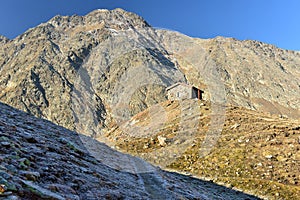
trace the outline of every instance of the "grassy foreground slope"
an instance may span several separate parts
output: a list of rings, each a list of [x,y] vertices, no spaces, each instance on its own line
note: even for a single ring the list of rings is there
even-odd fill
[[[272,199],[300,199],[300,125],[299,120],[294,120],[233,106],[226,107],[226,119],[220,137],[208,156],[201,156],[199,153],[210,124],[211,112],[209,103],[195,100],[186,100],[182,102],[173,102],[167,101],[153,108],[140,113],[132,118],[130,122],[112,130],[106,134],[112,145],[119,149],[141,157],[155,164],[171,170],[179,171],[203,178],[265,198]],[[151,125],[163,121],[163,125],[156,129],[151,129]],[[129,132],[133,130],[141,130],[139,134]],[[167,117],[162,121],[163,115]]]

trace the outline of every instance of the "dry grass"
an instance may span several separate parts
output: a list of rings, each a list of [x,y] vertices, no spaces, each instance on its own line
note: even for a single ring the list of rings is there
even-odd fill
[[[131,137],[118,128],[111,132],[107,135],[111,140],[115,140],[114,145],[121,150],[141,157],[155,164],[169,169],[192,174],[198,177],[209,179],[215,182],[229,187],[233,187],[258,196],[270,199],[299,199],[300,195],[300,130],[299,121],[282,118],[265,113],[244,109],[246,108],[227,106],[226,119],[220,138],[210,154],[205,157],[198,156],[200,149],[210,122],[210,106],[208,102],[198,102],[188,99],[189,103],[184,107],[182,102],[165,102],[161,104],[164,107],[168,117],[163,127],[159,130],[151,130],[156,133],[152,134],[148,137]],[[143,123],[150,119],[148,111],[144,111],[131,119]],[[179,128],[184,123],[185,128],[194,125],[192,121],[198,117],[199,121],[196,127],[191,127],[193,133]],[[167,146],[160,146],[157,137],[159,135],[167,138]],[[190,116],[182,117],[182,113],[187,113],[200,108],[198,115],[191,114]],[[180,139],[186,140],[180,143]],[[118,137],[122,134],[122,138]]]

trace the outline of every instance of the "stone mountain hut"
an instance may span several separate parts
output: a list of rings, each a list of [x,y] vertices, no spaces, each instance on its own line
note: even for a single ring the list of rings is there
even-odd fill
[[[167,96],[169,100],[175,100],[192,99],[196,99],[203,100],[203,93],[205,92],[191,85],[186,84],[184,83],[178,82],[166,88]]]

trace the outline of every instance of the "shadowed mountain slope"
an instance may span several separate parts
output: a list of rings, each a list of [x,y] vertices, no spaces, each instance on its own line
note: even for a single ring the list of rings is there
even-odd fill
[[[119,153],[103,144],[96,141],[88,137],[81,135],[58,126],[48,121],[36,118],[28,114],[8,106],[0,103],[0,142],[1,146],[0,153],[0,199],[77,199],[258,199],[248,195],[208,182],[174,173],[166,172],[154,167],[140,159],[127,155]],[[95,158],[90,154],[88,150],[91,146],[98,151],[93,151]],[[125,167],[131,163],[132,167]]]

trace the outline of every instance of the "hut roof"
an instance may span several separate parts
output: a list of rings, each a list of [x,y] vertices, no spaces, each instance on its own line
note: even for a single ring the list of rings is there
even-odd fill
[[[194,86],[181,82],[178,82],[166,88],[167,91],[172,89],[173,88],[174,88],[180,85],[191,88]]]
[[[178,86],[179,85],[181,85],[188,88],[193,88],[194,86],[184,83],[180,82],[179,82],[177,83],[176,83],[166,88],[167,91],[172,89]]]

